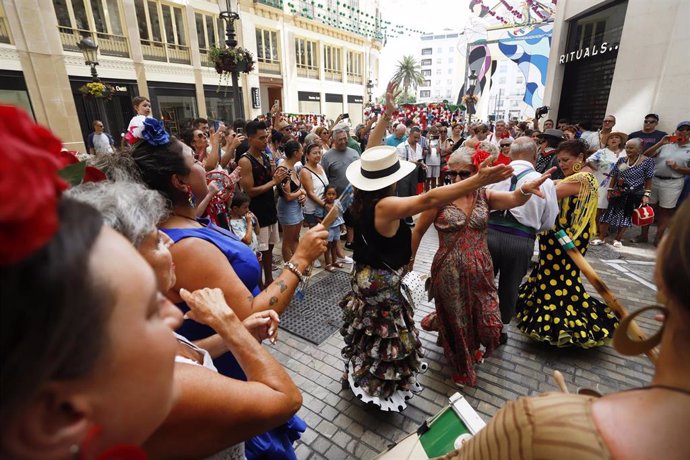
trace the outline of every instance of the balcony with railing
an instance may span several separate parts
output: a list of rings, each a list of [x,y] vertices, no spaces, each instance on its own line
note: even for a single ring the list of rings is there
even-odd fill
[[[123,36],[78,29],[74,29],[65,27],[59,27],[59,31],[64,51],[71,51],[80,52],[78,45],[82,38],[86,36],[91,37],[98,46],[98,50],[100,54],[108,56],[123,57],[130,57],[127,37]]]
[[[281,9],[283,9],[283,0],[254,0],[254,2],[276,8]]]
[[[141,43],[143,55],[144,59],[148,60],[184,64],[191,64],[190,48],[186,46],[173,44],[149,40],[142,40]],[[207,61],[209,60],[202,58],[202,65],[204,60]]]
[[[276,75],[280,75],[282,74],[280,61],[276,60],[268,60],[258,59],[258,65],[259,73],[262,73]]]
[[[8,24],[6,19],[4,16],[0,16],[0,43],[12,44],[11,43],[10,34]]]
[[[319,70],[317,67],[313,67],[301,66],[297,65],[297,75],[300,77],[319,79]]]
[[[359,84],[363,84],[363,75],[352,74],[348,73],[347,78],[347,82],[350,83]]]
[[[209,52],[209,49],[203,48],[199,48],[199,50],[201,65],[207,67],[214,67],[214,64],[210,61],[208,56]]]
[[[326,80],[337,81],[342,81],[342,70],[326,69],[324,71],[324,77]]]

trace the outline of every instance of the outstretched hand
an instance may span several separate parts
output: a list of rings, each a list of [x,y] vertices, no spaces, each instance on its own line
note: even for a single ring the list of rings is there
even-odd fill
[[[523,192],[535,195],[541,198],[545,198],[543,193],[540,188],[540,187],[546,180],[550,178],[552,174],[558,169],[554,166],[548,170],[539,178],[535,180],[523,183],[521,187]]]
[[[481,163],[478,171],[477,176],[481,183],[481,187],[489,184],[496,183],[511,177],[514,171],[512,167],[502,164],[492,166],[494,160],[493,157],[489,157]]]
[[[401,90],[398,89],[398,84],[392,80],[387,85],[385,101],[385,112],[390,115],[395,111],[396,107],[395,99],[401,94]]]

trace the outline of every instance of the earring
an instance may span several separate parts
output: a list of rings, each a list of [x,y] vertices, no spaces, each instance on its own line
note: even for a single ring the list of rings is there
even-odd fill
[[[613,336],[613,345],[616,350],[623,355],[629,356],[642,354],[647,352],[660,344],[665,324],[665,320],[658,332],[653,336],[645,340],[634,340],[630,338],[629,331],[629,327],[635,317],[646,311],[653,310],[658,310],[663,312],[666,319],[668,315],[668,309],[659,305],[654,305],[639,309],[633,313],[626,316],[620,323]]]
[[[583,167],[583,163],[579,161],[575,163],[574,163],[572,168],[575,173],[579,172],[582,168]]]
[[[190,206],[191,207],[195,207],[194,203],[193,194],[191,188],[191,186],[187,185],[185,185],[185,192],[187,196],[187,200]]]

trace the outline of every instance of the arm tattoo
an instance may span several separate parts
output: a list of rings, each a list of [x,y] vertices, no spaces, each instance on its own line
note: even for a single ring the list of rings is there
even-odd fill
[[[254,297],[253,295],[252,295],[249,295],[247,298],[247,299],[251,305],[252,301],[253,303]]]
[[[278,280],[277,283],[280,289],[280,293],[281,293],[285,292],[288,288],[286,284],[283,280]]]
[[[269,306],[273,307],[274,305],[278,303],[278,298],[274,296],[272,296],[269,301]]]

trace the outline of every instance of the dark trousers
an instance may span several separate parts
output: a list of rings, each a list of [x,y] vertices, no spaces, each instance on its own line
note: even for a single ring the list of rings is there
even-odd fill
[[[500,274],[498,286],[499,307],[503,324],[508,324],[514,316],[520,282],[528,270],[534,249],[534,238],[523,237],[505,233],[489,228],[488,233],[488,247],[493,261],[494,275]]]

